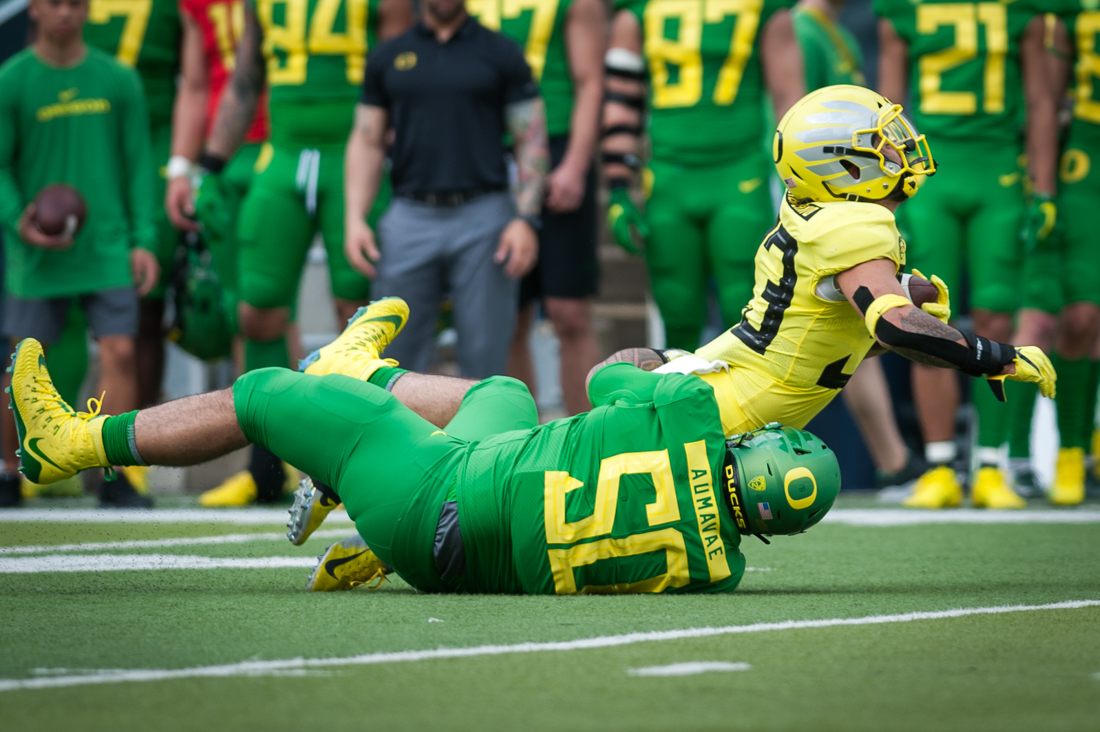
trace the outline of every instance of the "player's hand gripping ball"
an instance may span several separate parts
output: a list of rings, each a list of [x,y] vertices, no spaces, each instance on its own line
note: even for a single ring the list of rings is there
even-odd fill
[[[902,287],[909,300],[916,306],[935,317],[945,324],[949,322],[951,315],[949,291],[942,279],[933,274],[931,281],[925,278],[919,270],[914,269],[912,275],[902,275]]]
[[[202,226],[206,234],[213,239],[226,240],[232,235],[232,218],[227,208],[224,184],[219,174],[204,171],[197,179],[195,186],[195,216]]]
[[[86,221],[87,215],[87,204],[80,192],[74,187],[67,184],[58,183],[46,186],[38,193],[33,202],[35,207],[33,223],[40,232],[47,235],[70,239],[76,236]]]
[[[613,188],[610,192],[608,215],[608,224],[617,243],[630,254],[640,254],[639,242],[643,247],[650,234],[651,230],[642,213],[638,210],[625,187]]]
[[[1015,373],[1007,375],[987,376],[987,380],[995,395],[1001,402],[1006,401],[1004,386],[1004,380],[1010,380],[1038,384],[1041,394],[1046,398],[1055,398],[1057,374],[1049,358],[1040,348],[1033,346],[1015,347],[1016,357],[1013,362],[1015,366]]]

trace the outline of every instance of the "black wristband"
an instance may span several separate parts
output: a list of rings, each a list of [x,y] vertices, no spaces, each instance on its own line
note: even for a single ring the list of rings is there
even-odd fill
[[[612,177],[607,179],[607,183],[609,190],[624,189],[628,189],[630,186],[630,179],[625,177]]]
[[[1010,345],[997,342],[971,333],[963,332],[962,334],[969,347],[965,364],[960,369],[963,373],[973,376],[997,375],[1001,373],[1006,365],[1014,360],[1016,356],[1015,348]]]
[[[213,155],[204,151],[200,156],[197,163],[204,170],[214,174],[219,174],[227,166],[227,160],[223,158]]]
[[[542,229],[542,221],[540,215],[532,214],[525,215],[517,214],[516,218],[524,221],[537,233]]]
[[[614,135],[621,134],[629,134],[636,137],[641,135],[642,129],[640,125],[620,124],[615,124],[601,131],[601,137],[604,138]]]
[[[625,94],[620,92],[610,91],[606,91],[604,97],[605,102],[612,102],[621,104],[629,108],[639,111],[644,111],[646,103],[645,97],[637,95]]]
[[[634,171],[638,171],[642,166],[642,162],[640,158],[633,153],[618,153],[605,151],[601,153],[601,160],[604,165],[611,164],[621,164],[629,168]]]

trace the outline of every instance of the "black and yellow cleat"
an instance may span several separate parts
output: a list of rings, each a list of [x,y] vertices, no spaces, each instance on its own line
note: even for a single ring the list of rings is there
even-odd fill
[[[69,478],[84,470],[97,467],[110,467],[103,449],[102,426],[107,417],[99,415],[101,400],[88,399],[89,412],[75,412],[58,393],[47,370],[43,349],[38,341],[27,338],[17,345],[9,371],[12,375],[11,402],[20,448],[21,471],[30,481],[40,484],[50,484]]]
[[[318,562],[307,583],[307,590],[312,591],[331,591],[348,590],[365,585],[370,589],[378,589],[385,582],[385,575],[394,571],[379,559],[358,534],[330,545],[324,554],[319,557]]]
[[[320,525],[330,513],[341,505],[331,499],[315,486],[313,480],[307,476],[300,481],[298,489],[294,492],[293,503],[289,511],[287,539],[295,546],[302,545]]]
[[[382,361],[382,354],[385,348],[402,329],[408,318],[409,310],[404,300],[394,297],[379,299],[358,310],[342,333],[331,343],[309,354],[299,365],[299,371],[313,375],[341,374],[365,381],[380,366],[397,363]]]

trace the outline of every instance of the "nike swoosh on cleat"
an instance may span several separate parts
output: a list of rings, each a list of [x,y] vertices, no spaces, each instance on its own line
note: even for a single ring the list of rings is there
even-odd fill
[[[378,316],[366,319],[364,322],[387,322],[399,328],[403,323],[405,319],[400,316],[396,315],[385,315],[383,316]]]
[[[354,560],[366,553],[366,551],[362,551],[357,554],[337,559],[330,560],[325,563],[325,570],[333,579],[338,580],[334,572],[335,569],[344,564]]]
[[[26,444],[27,448],[32,454],[48,463],[58,469],[64,471],[62,467],[40,451],[37,447],[37,443],[45,438],[37,437],[28,440]]]

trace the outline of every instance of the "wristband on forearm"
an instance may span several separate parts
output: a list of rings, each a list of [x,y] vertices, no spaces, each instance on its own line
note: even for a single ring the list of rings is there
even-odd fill
[[[209,153],[204,151],[200,156],[198,162],[198,166],[209,173],[218,174],[226,167],[227,161],[226,159]]]

